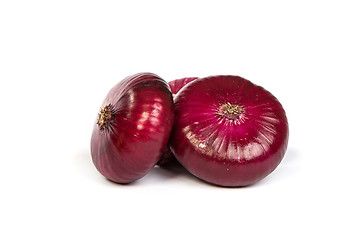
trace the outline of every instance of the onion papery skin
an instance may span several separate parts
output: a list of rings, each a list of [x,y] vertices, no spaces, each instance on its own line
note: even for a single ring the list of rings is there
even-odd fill
[[[169,82],[168,83],[172,93],[172,95],[174,98],[176,94],[187,84],[197,79],[197,77],[186,77],[188,78],[184,78],[173,80]],[[169,147],[168,145],[165,150],[157,164],[159,166],[164,166],[172,162],[175,162],[176,160],[175,156],[174,156]]]
[[[229,187],[247,186],[264,178],[274,170],[280,163],[286,151],[289,135],[288,123],[285,111],[279,101],[268,91],[239,76],[212,76],[205,78],[201,78],[188,84],[179,91],[174,99],[175,105],[175,120],[170,143],[170,147],[176,158],[190,173],[207,182],[217,185]]]
[[[113,182],[122,183],[130,183],[143,177],[152,169],[157,162],[167,146],[174,120],[174,107],[172,95],[168,83],[156,75],[151,73],[141,73],[128,77],[121,81],[110,90],[103,103],[103,109],[110,105],[112,109],[112,118],[109,124],[105,129],[101,129],[99,122],[100,116],[94,126],[91,141],[91,153],[93,162],[99,172],[105,177]]]

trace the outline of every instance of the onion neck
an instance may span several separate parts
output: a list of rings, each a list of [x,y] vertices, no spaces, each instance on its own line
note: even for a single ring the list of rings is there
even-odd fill
[[[226,118],[230,120],[235,120],[239,119],[244,110],[243,106],[239,105],[231,104],[228,102],[226,103],[221,105],[217,114]]]
[[[97,120],[97,124],[99,128],[100,131],[108,130],[112,123],[113,123],[115,116],[114,110],[112,105],[111,104],[107,104],[107,105],[100,109]]]

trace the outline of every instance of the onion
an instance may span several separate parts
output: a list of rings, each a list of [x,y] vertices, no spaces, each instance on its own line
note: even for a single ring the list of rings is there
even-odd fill
[[[233,187],[250,185],[264,178],[274,170],[280,163],[286,151],[289,133],[286,114],[280,102],[268,91],[243,78],[236,76],[212,76],[205,78],[200,78],[186,85],[175,97],[175,121],[170,142],[170,147],[176,158],[190,173],[205,181],[216,185]]]
[[[182,87],[183,87],[190,82],[198,78],[196,77],[187,77],[189,78],[184,78],[173,80],[168,83],[170,87],[173,97],[180,91]],[[165,165],[176,161],[176,159],[175,157],[168,146],[167,146],[159,161],[158,161],[157,165],[161,166],[165,166]]]
[[[146,175],[155,165],[164,151],[167,145],[174,119],[174,108],[173,99],[168,84],[158,76],[151,73],[140,73],[135,75],[127,77],[111,89],[104,101],[93,130],[91,141],[91,153],[94,165],[101,174],[110,180],[119,183],[129,183],[139,179]]]
[[[171,91],[173,95],[173,97],[187,84],[197,79],[197,77],[187,77],[189,78],[184,78],[178,79],[171,81],[168,83],[170,87]]]

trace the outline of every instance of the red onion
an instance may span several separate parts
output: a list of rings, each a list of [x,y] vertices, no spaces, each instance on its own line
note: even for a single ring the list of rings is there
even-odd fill
[[[274,170],[280,163],[286,151],[289,133],[286,114],[280,102],[268,91],[243,78],[236,76],[213,76],[196,80],[183,87],[175,98],[175,121],[170,142],[171,149],[177,159],[190,173],[203,180],[216,185],[225,186],[244,186],[252,184],[264,178]]]
[[[149,73],[140,73],[126,78],[111,89],[104,101],[93,130],[91,141],[91,153],[94,164],[100,173],[107,178],[112,181],[120,183],[129,183],[139,179],[146,175],[155,165],[166,148],[171,131],[174,119],[174,108],[173,99],[168,84],[162,79],[156,75]]]
[[[170,87],[173,97],[175,96],[180,89],[190,82],[198,78],[196,77],[188,77],[190,78],[185,78],[173,80],[168,83]],[[165,166],[167,164],[176,161],[176,159],[175,157],[168,146],[167,146],[163,154],[157,164],[157,165],[161,166]]]
[[[197,77],[187,77],[189,78],[184,78],[178,79],[171,81],[168,83],[170,87],[171,91],[173,95],[173,97],[187,84],[197,79]]]

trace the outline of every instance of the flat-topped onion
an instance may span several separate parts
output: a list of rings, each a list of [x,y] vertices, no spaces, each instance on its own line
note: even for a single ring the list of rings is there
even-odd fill
[[[170,147],[176,158],[190,173],[203,180],[213,184],[224,186],[245,186],[256,182],[264,178],[274,170],[281,161],[286,151],[289,133],[286,114],[280,102],[268,91],[243,78],[236,76],[213,76],[205,78],[201,78],[186,85],[175,97],[175,120],[170,143]]]
[[[104,101],[93,130],[91,141],[91,153],[94,165],[101,174],[110,180],[119,183],[130,183],[143,177],[152,169],[159,159],[167,146],[171,131],[174,119],[174,107],[172,95],[168,84],[158,76],[151,73],[140,73],[129,77],[121,81],[110,90]]]

